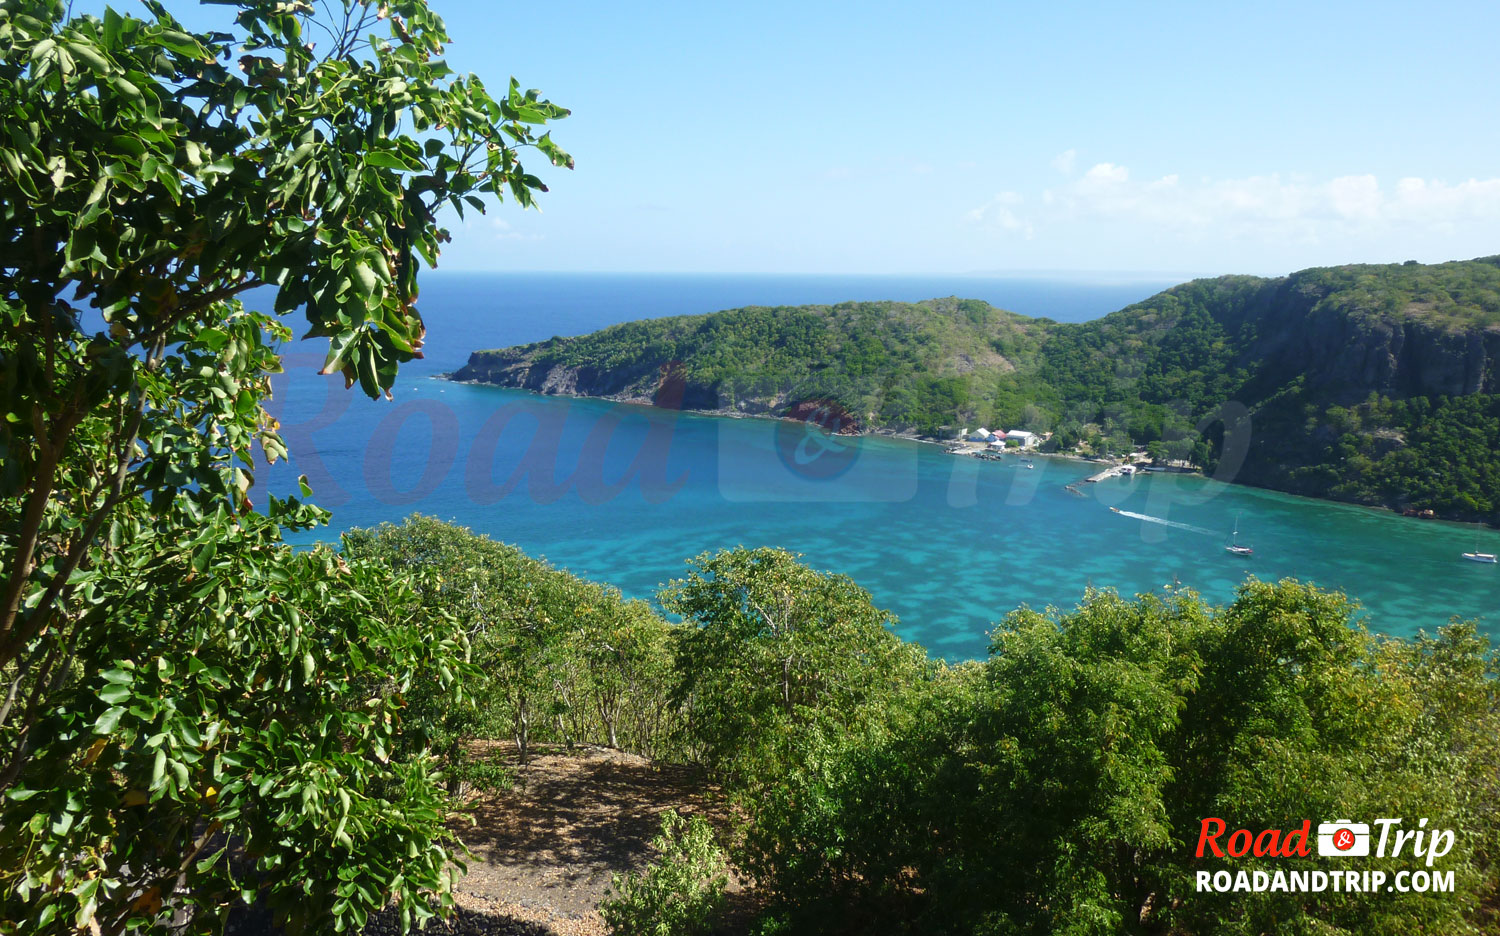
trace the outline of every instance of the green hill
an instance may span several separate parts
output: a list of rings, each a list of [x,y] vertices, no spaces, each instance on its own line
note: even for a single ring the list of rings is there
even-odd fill
[[[1051,446],[1108,451],[1143,445],[1162,457],[1185,458],[1235,480],[1299,493],[1470,519],[1500,520],[1500,256],[1441,264],[1361,265],[1311,269],[1278,279],[1232,276],[1188,282],[1093,322],[1074,324],[1024,317],[967,299],[744,309],[627,323],[583,336],[476,353],[454,377],[534,390],[739,413],[783,415],[808,400],[837,402],[861,427],[943,438],[980,425],[1051,432]]]

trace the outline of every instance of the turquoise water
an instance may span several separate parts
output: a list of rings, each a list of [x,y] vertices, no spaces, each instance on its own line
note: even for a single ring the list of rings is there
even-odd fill
[[[1064,488],[1098,469],[1078,461],[1038,457],[1029,471],[1014,456],[995,463],[947,455],[937,446],[883,438],[827,439],[799,424],[757,419],[731,420],[595,401],[548,398],[499,388],[457,385],[434,376],[459,364],[469,349],[532,340],[562,320],[578,332],[676,303],[707,302],[710,308],[783,299],[732,298],[757,289],[799,291],[881,289],[898,299],[959,292],[1006,305],[1006,290],[1016,290],[1048,309],[1046,291],[1034,282],[970,281],[945,289],[928,281],[726,282],[591,284],[600,294],[597,308],[571,303],[575,319],[548,314],[548,302],[572,286],[473,278],[428,287],[423,306],[437,351],[407,372],[394,404],[369,402],[311,375],[322,354],[290,347],[292,375],[277,387],[278,413],[297,461],[271,477],[272,490],[286,489],[298,471],[310,475],[318,502],[334,510],[335,529],[399,519],[414,510],[457,521],[637,597],[648,598],[699,552],[737,545],[778,545],[800,552],[815,567],[849,574],[900,617],[899,633],[950,659],[982,657],[992,625],[1015,607],[1072,606],[1090,584],[1135,594],[1178,582],[1222,602],[1246,576],[1299,578],[1346,590],[1362,602],[1371,629],[1400,635],[1433,629],[1455,615],[1478,618],[1491,634],[1500,615],[1500,568],[1462,561],[1459,554],[1475,547],[1474,529],[1238,487],[1194,476],[1158,473],[1081,485],[1082,497]],[[1155,291],[1156,285],[1103,287],[1054,284],[1055,306],[1096,315]],[[1238,518],[1242,541],[1256,548],[1249,559],[1229,555],[1221,546]],[[1480,534],[1482,550],[1500,553],[1500,535]]]

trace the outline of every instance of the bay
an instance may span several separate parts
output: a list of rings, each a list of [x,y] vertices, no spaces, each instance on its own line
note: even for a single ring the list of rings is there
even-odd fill
[[[591,331],[616,322],[745,306],[960,295],[1026,314],[1079,322],[1158,292],[1166,283],[1002,277],[671,276],[538,274],[431,274],[419,303],[429,329],[426,359],[404,367],[394,402],[372,402],[317,374],[323,351],[294,343],[286,348],[288,373],[276,380],[273,405],[294,460],[270,471],[261,487],[285,495],[304,472],[335,523],[316,538],[421,512],[468,526],[636,597],[649,598],[697,553],[737,545],[774,545],[800,552],[812,566],[850,575],[901,618],[897,631],[949,660],[981,657],[992,625],[1015,607],[1072,606],[1090,585],[1131,594],[1186,586],[1223,602],[1246,577],[1293,577],[1346,591],[1361,601],[1371,629],[1400,635],[1434,629],[1454,615],[1478,619],[1489,634],[1500,611],[1500,570],[1460,559],[1479,540],[1484,551],[1500,552],[1500,534],[1257,490],[1187,475],[1154,473],[1068,489],[1098,467],[1060,457],[986,462],[946,455],[938,446],[886,438],[826,439],[793,422],[715,417],[452,383],[439,376],[460,366],[470,351]],[[1222,543],[1235,522],[1256,553],[1248,559],[1225,553]]]

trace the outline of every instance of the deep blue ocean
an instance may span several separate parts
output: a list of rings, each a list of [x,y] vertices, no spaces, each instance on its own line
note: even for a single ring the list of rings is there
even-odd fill
[[[1064,489],[1098,467],[1054,458],[981,462],[947,455],[937,446],[873,437],[828,440],[785,420],[733,419],[451,383],[439,377],[462,365],[471,351],[576,334],[629,320],[737,307],[951,296],[982,299],[1012,311],[1064,321],[1086,321],[1145,298],[1170,283],[985,277],[494,274],[428,273],[419,305],[428,326],[427,358],[404,366],[393,401],[372,402],[333,377],[317,377],[325,350],[319,340],[285,347],[288,373],[275,381],[273,406],[294,460],[262,474],[262,489],[290,493],[300,472],[309,476],[316,502],[333,511],[333,526],[316,537],[333,540],[342,529],[399,520],[414,511],[453,520],[647,600],[698,553],[738,545],[783,545],[817,568],[848,574],[900,617],[898,632],[950,660],[983,656],[992,626],[1018,605],[1071,607],[1090,585],[1132,594],[1180,584],[1223,602],[1249,574],[1268,579],[1290,576],[1344,589],[1361,601],[1370,628],[1398,635],[1433,629],[1455,616],[1477,618],[1491,634],[1500,615],[1500,568],[1462,561],[1464,550],[1500,551],[1500,534],[1249,489],[1191,476],[1156,474]],[[1248,560],[1225,553],[1222,544],[1235,523],[1256,554]]]

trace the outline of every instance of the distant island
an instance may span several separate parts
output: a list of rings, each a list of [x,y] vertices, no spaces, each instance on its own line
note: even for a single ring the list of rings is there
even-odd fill
[[[555,394],[586,396],[728,414],[800,417],[814,407],[832,406],[848,415],[844,431],[884,431],[941,441],[981,427],[1035,431],[1049,450],[1104,455],[1144,449],[1161,461],[1185,461],[1243,484],[1459,520],[1500,521],[1500,256],[1437,264],[1354,265],[1309,269],[1284,277],[1228,276],[1190,281],[1094,321],[1071,324],[1013,314],[972,299],[747,308],[626,323],[581,336],[475,353],[451,378]]]

